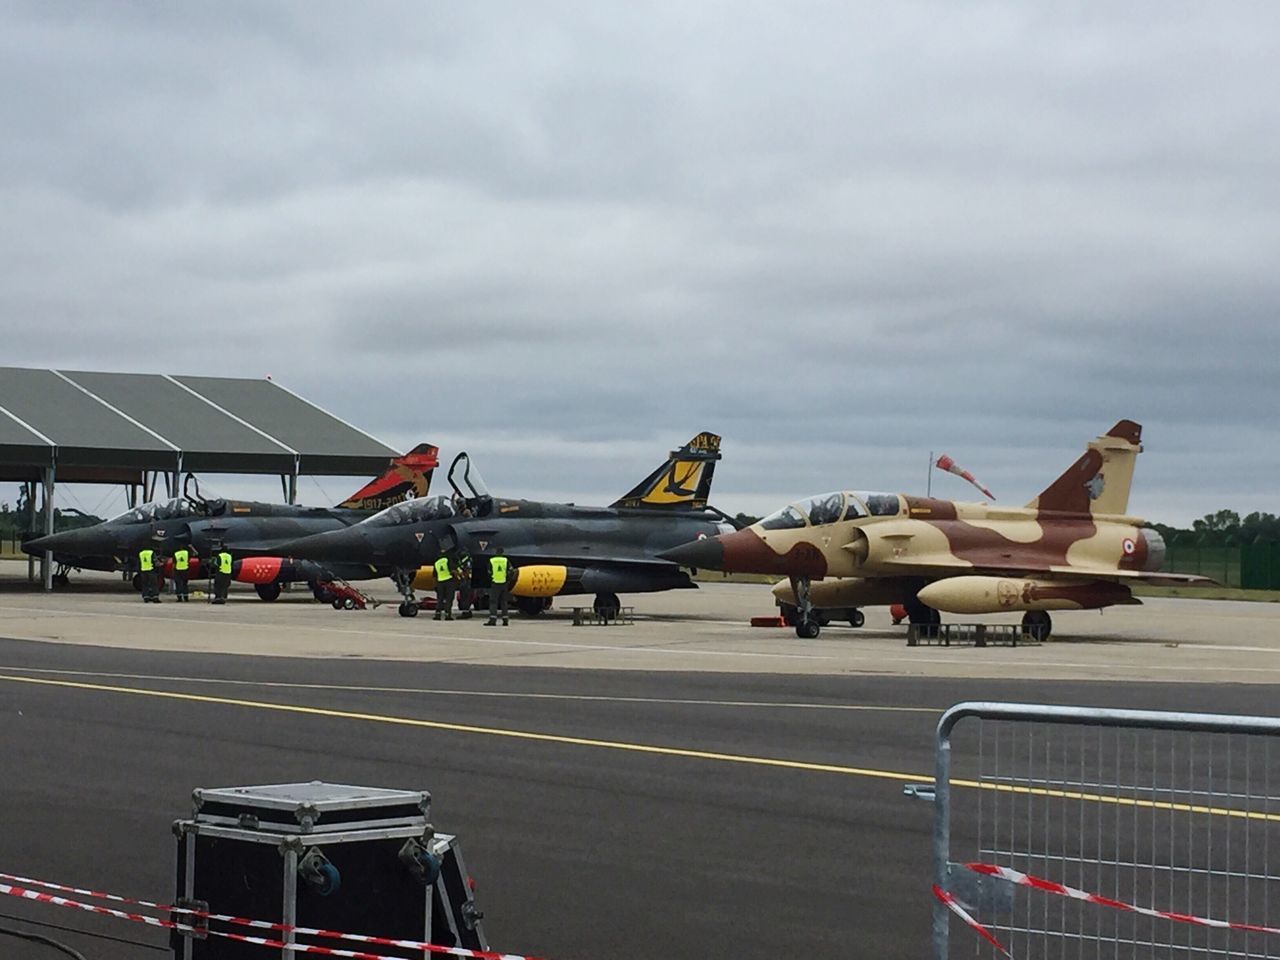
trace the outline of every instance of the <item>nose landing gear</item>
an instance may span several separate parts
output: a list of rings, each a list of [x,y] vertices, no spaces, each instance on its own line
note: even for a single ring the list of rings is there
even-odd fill
[[[805,639],[816,639],[820,634],[821,630],[819,621],[814,611],[810,596],[811,580],[807,577],[792,577],[790,582],[797,601],[798,614],[795,629],[797,637]]]
[[[416,617],[419,611],[419,607],[413,589],[413,582],[414,572],[398,569],[393,575],[393,579],[403,598],[397,609],[400,616],[408,618]]]

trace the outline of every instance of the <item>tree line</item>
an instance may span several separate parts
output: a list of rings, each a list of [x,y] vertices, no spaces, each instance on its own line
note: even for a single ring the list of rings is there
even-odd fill
[[[1159,531],[1167,543],[1195,543],[1207,546],[1231,546],[1270,542],[1280,542],[1280,516],[1265,512],[1253,512],[1242,518],[1237,511],[1223,509],[1194,521],[1190,528],[1181,528],[1153,522],[1153,527]]]

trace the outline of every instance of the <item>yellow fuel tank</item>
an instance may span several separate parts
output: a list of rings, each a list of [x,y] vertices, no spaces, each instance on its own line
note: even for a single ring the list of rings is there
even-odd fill
[[[568,568],[562,565],[543,565],[522,565],[518,570],[517,577],[512,589],[513,595],[521,597],[551,597],[557,595],[564,587],[568,577]]]

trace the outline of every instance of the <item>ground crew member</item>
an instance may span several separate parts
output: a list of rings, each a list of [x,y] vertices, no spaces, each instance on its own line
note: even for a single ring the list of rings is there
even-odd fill
[[[434,562],[434,568],[436,580],[436,608],[434,616],[434,620],[452,620],[452,607],[455,584],[448,553],[442,555]]]
[[[489,618],[485,625],[496,625],[498,611],[500,606],[504,626],[509,626],[509,605],[510,589],[515,579],[515,568],[506,557],[502,546],[496,546],[494,556],[490,558]]]
[[[461,553],[457,563],[457,595],[460,619],[469,619],[473,617],[472,607],[473,603],[472,584],[473,568],[472,559],[469,554]]]
[[[211,602],[215,604],[225,604],[232,576],[233,559],[231,554],[220,541],[215,547],[215,552],[212,558],[212,563],[214,579],[214,597]]]
[[[156,565],[157,553],[151,546],[144,546],[139,552],[138,556],[142,593],[143,602],[159,602]]]
[[[189,549],[184,545],[179,545],[173,554],[174,572],[174,585],[177,602],[188,602],[188,591],[190,560],[191,555]]]

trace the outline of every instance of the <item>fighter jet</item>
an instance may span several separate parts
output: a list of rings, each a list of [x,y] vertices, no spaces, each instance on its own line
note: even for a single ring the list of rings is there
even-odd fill
[[[476,588],[486,587],[488,564],[483,560],[501,546],[519,570],[512,590],[519,610],[533,616],[550,606],[552,596],[594,594],[594,607],[603,617],[617,616],[621,593],[697,587],[677,564],[657,558],[659,553],[693,538],[716,536],[736,528],[725,515],[707,506],[715,465],[720,458],[720,437],[703,431],[678,450],[633,489],[606,508],[493,497],[464,451],[452,462],[448,477],[454,495],[404,501],[348,529],[314,535],[283,545],[289,555],[327,563],[346,562],[390,569],[403,597],[399,610],[401,616],[415,616],[419,610],[413,590],[435,587],[432,564],[443,553],[464,551],[475,557]]]
[[[280,552],[281,544],[312,533],[345,528],[409,497],[427,494],[432,473],[438,462],[438,447],[423,443],[404,456],[392,460],[385,472],[332,508],[204,498],[188,477],[184,496],[143,504],[100,524],[34,539],[23,544],[24,551],[36,557],[51,549],[64,577],[69,568],[111,571],[133,569],[139,549],[148,544],[170,554],[180,543],[189,546],[198,557],[210,557],[215,543],[223,543],[237,559],[233,576],[253,584],[262,600],[275,600],[284,582],[325,580],[340,576],[351,580],[378,574],[361,565],[332,567],[296,562]],[[200,575],[197,562],[191,576]]]
[[[903,604],[913,624],[938,624],[940,611],[962,615],[1024,610],[1023,627],[1044,639],[1052,628],[1049,611],[1140,603],[1128,586],[1135,582],[1192,582],[1205,578],[1159,572],[1166,548],[1158,532],[1126,513],[1135,460],[1141,449],[1141,425],[1123,419],[1104,435],[1089,443],[1084,454],[1025,508],[1010,508],[896,494],[843,491],[821,495],[790,505],[746,529],[689,543],[661,554],[662,558],[690,567],[785,576],[773,591],[801,637],[818,637],[824,609],[844,611],[858,626],[861,606]]]

